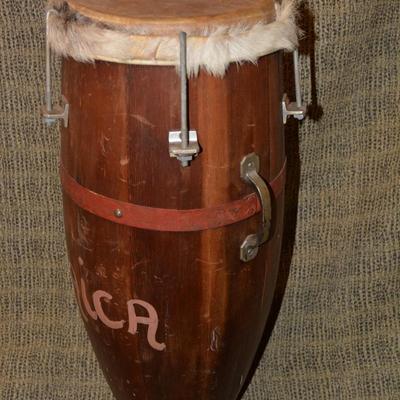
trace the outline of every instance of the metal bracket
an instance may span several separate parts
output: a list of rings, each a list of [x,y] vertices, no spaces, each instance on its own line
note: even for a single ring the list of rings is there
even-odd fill
[[[171,158],[177,158],[181,163],[182,167],[188,167],[193,160],[200,152],[200,147],[198,143],[197,135],[197,131],[189,131],[188,114],[188,89],[187,66],[187,34],[184,32],[180,32],[180,66],[181,88],[181,131],[169,131],[169,150]]]
[[[286,93],[284,96],[282,102],[282,107],[283,123],[286,124],[287,122],[288,117],[292,116],[293,117],[298,120],[302,120],[305,118],[306,112],[306,106],[302,105],[298,107],[296,103],[290,102],[290,101]]]
[[[250,235],[247,237],[241,246],[240,251],[240,257],[243,262],[249,262],[256,258],[261,245],[268,241],[271,227],[272,211],[270,190],[263,179],[259,174],[260,166],[260,161],[259,156],[253,153],[246,156],[241,163],[241,178],[246,182],[252,184],[255,188],[260,199],[262,210],[262,221],[259,233]]]
[[[65,97],[62,95],[62,105],[58,105],[52,106],[49,111],[46,105],[42,106],[41,112],[43,120],[48,126],[54,123],[59,119],[63,120],[65,128],[68,128],[69,116],[69,105]]]
[[[189,133],[189,145],[185,148],[182,147],[182,135],[181,131],[173,131],[169,132],[169,145],[170,156],[176,158],[182,163],[188,163],[193,160],[196,155],[200,153],[200,148],[198,142],[197,132],[190,130]]]
[[[282,105],[283,123],[286,124],[288,117],[292,116],[298,120],[303,120],[306,115],[307,108],[302,102],[301,83],[300,79],[299,60],[298,50],[296,49],[293,53],[294,72],[295,78],[296,102],[291,102],[285,93],[282,101]]]
[[[62,105],[57,105],[53,106],[52,97],[51,70],[51,50],[49,40],[49,21],[51,13],[57,14],[56,10],[48,10],[46,14],[46,81],[45,104],[41,109],[41,114],[44,121],[48,125],[55,123],[59,119],[64,120],[64,127],[68,128],[69,112],[69,105],[65,97],[62,95]]]

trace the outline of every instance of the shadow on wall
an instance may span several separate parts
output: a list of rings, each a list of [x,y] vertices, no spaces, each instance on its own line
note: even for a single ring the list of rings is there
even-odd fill
[[[305,56],[309,63],[309,79],[310,95],[309,104],[307,110],[307,117],[313,121],[319,121],[323,115],[323,111],[322,107],[318,102],[317,92],[315,50],[315,44],[318,38],[315,29],[315,17],[307,1],[304,1],[299,8],[299,27],[303,33],[299,48],[300,54]],[[292,80],[291,86],[287,87],[287,90],[294,87]],[[287,76],[291,76],[289,73]]]
[[[272,333],[280,311],[288,280],[295,242],[300,181],[301,164],[299,148],[299,128],[301,123],[290,117],[285,128],[285,141],[287,157],[287,178],[285,198],[285,218],[280,268],[278,276],[274,298],[262,341],[244,387],[239,398],[243,397],[250,384],[254,374],[260,363],[267,345]],[[301,54],[309,64],[310,75],[308,84],[310,88],[310,99],[308,99],[307,118],[316,121],[321,120],[323,113],[323,108],[318,104],[316,80],[315,48],[316,36],[314,28],[314,16],[306,0],[299,8],[299,25],[303,33],[299,48]],[[293,68],[293,59],[291,54],[286,54],[284,58],[284,89],[291,99],[295,99],[295,90]]]

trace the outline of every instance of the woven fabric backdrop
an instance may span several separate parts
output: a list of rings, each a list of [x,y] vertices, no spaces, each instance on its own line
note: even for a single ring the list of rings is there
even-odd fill
[[[306,36],[302,46],[303,77],[307,100],[311,103],[311,117],[297,129],[293,122],[288,130],[289,176],[287,214],[288,227],[278,295],[284,293],[279,315],[260,366],[245,396],[246,400],[336,399],[400,399],[400,133],[400,67],[399,50],[400,0],[310,0],[303,3],[302,12]],[[57,171],[59,139],[57,129],[44,127],[38,115],[44,84],[44,2],[39,0],[0,1],[0,238],[0,399],[111,400],[112,396],[102,377],[83,329],[74,300],[65,251],[60,192]]]

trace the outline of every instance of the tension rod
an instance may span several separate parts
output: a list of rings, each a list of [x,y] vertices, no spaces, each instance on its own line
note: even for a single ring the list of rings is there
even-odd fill
[[[187,35],[185,32],[181,32],[179,36],[180,52],[180,83],[181,123],[181,131],[169,131],[169,148],[170,156],[177,159],[181,163],[182,167],[186,167],[190,166],[190,162],[194,160],[201,150],[198,143],[197,132],[194,130],[189,130],[189,116],[188,109],[189,105],[188,92],[187,59]]]
[[[57,14],[56,10],[48,10],[46,14],[46,48],[45,55],[46,59],[45,74],[45,103],[42,107],[41,112],[43,120],[47,125],[51,125],[57,122],[57,120],[62,120],[66,129],[68,127],[69,111],[69,105],[67,101],[64,96],[61,97],[62,105],[53,105],[52,92],[51,67],[51,49],[50,45],[49,34],[50,18],[51,14]]]

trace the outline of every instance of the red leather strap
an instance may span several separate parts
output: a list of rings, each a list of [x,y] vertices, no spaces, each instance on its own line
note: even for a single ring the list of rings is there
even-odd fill
[[[92,191],[82,186],[73,178],[69,174],[62,165],[60,169],[61,181],[64,193],[79,207],[95,215],[115,223],[146,230],[176,232],[184,232],[199,231],[217,228],[233,224],[247,219],[261,211],[259,199],[255,193],[247,196],[242,199],[218,206],[208,208],[187,210],[164,209],[142,206],[112,199]],[[286,166],[286,161],[279,175],[269,184],[276,198],[282,193],[285,184]],[[115,210],[119,210],[120,217],[116,216]]]

